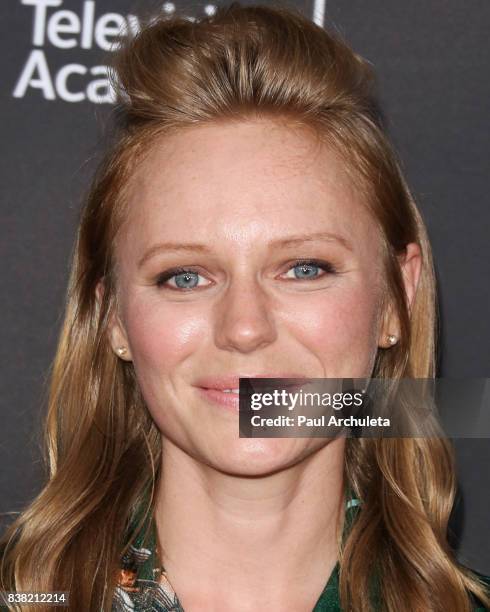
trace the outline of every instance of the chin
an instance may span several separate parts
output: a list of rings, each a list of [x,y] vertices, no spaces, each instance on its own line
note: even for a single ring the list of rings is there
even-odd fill
[[[211,463],[213,467],[221,471],[235,475],[250,476],[262,476],[283,470],[298,463],[312,452],[311,440],[303,438],[241,438],[234,441],[233,445],[222,449]]]

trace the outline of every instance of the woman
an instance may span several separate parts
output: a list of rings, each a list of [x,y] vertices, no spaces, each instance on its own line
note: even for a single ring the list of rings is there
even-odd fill
[[[234,4],[197,23],[178,18],[153,20],[117,54],[118,123],[114,141],[96,175],[80,223],[67,299],[66,316],[53,369],[46,439],[51,478],[43,490],[5,536],[1,587],[7,590],[69,591],[72,610],[267,610],[297,612],[314,610],[469,611],[489,606],[484,583],[457,562],[446,541],[447,524],[454,497],[454,469],[451,447],[444,439],[238,438],[237,404],[238,377],[434,377],[436,308],[431,252],[424,224],[403,178],[379,117],[369,65],[342,42],[292,10]]]

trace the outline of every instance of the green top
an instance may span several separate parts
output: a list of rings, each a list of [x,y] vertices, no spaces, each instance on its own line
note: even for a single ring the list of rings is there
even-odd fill
[[[165,569],[161,564],[158,557],[155,522],[152,515],[146,518],[140,530],[133,540],[126,554],[122,557],[118,577],[118,582],[114,594],[112,606],[112,612],[145,612],[149,610],[153,612],[185,612],[166,575]],[[339,564],[337,563],[315,605],[312,612],[341,612],[339,593]],[[360,505],[359,499],[351,498],[346,505],[346,519],[345,524],[347,528],[352,524]],[[475,604],[474,612],[485,612],[484,608]],[[481,576],[481,579],[490,587],[490,578]],[[139,513],[132,524],[134,527],[141,518]]]

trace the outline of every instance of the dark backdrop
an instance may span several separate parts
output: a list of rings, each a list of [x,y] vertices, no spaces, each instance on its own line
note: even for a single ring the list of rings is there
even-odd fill
[[[93,170],[110,110],[110,95],[104,83],[104,58],[119,26],[135,29],[140,11],[157,6],[171,13],[175,4],[125,0],[4,0],[0,1],[2,89],[1,93],[2,145],[1,261],[2,293],[0,358],[1,362],[0,513],[19,511],[40,489],[42,478],[38,441],[46,380],[60,327],[69,261],[81,199]],[[442,328],[442,360],[439,374],[454,377],[488,377],[490,363],[488,201],[488,107],[489,103],[488,60],[490,9],[489,0],[391,0],[311,1],[291,2],[320,24],[332,22],[352,46],[375,66],[390,132],[402,159],[407,177],[427,223],[434,250],[441,302]],[[462,562],[490,575],[490,515],[489,439],[456,440],[462,498],[453,521]],[[190,16],[213,10],[212,3],[177,3]],[[7,514],[1,517],[0,528],[13,518]]]

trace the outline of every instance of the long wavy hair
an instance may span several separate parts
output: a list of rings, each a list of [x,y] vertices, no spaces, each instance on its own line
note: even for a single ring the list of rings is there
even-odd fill
[[[388,378],[434,378],[436,365],[437,312],[435,282],[431,250],[424,223],[403,177],[378,106],[371,66],[335,34],[319,27],[293,8],[281,6],[242,6],[236,2],[199,21],[180,16],[154,17],[114,55],[112,74],[117,95],[111,141],[89,189],[77,233],[66,301],[66,312],[50,377],[48,409],[45,425],[45,461],[49,474],[44,488],[8,529],[2,539],[1,585],[3,590],[70,591],[72,610],[110,610],[118,562],[126,544],[123,538],[138,506],[148,498],[147,512],[152,512],[161,456],[161,435],[147,410],[131,363],[119,359],[110,348],[107,331],[111,315],[117,307],[117,283],[114,248],[117,233],[125,217],[126,187],[135,169],[156,139],[174,131],[210,122],[245,121],[255,118],[285,119],[308,128],[339,154],[379,228],[383,247],[385,300],[399,316],[401,336],[398,345],[378,351],[372,376]],[[481,583],[458,563],[447,541],[447,525],[455,494],[453,454],[449,442],[441,438],[387,439],[347,439],[345,455],[345,480],[362,502],[362,508],[340,551],[340,593],[343,609],[364,612],[374,609],[370,596],[374,579],[385,610],[400,612],[470,612],[470,592],[488,604]],[[407,304],[399,259],[410,241],[420,245],[422,266],[417,292],[410,308]],[[98,300],[96,286],[103,280],[105,290]]]

